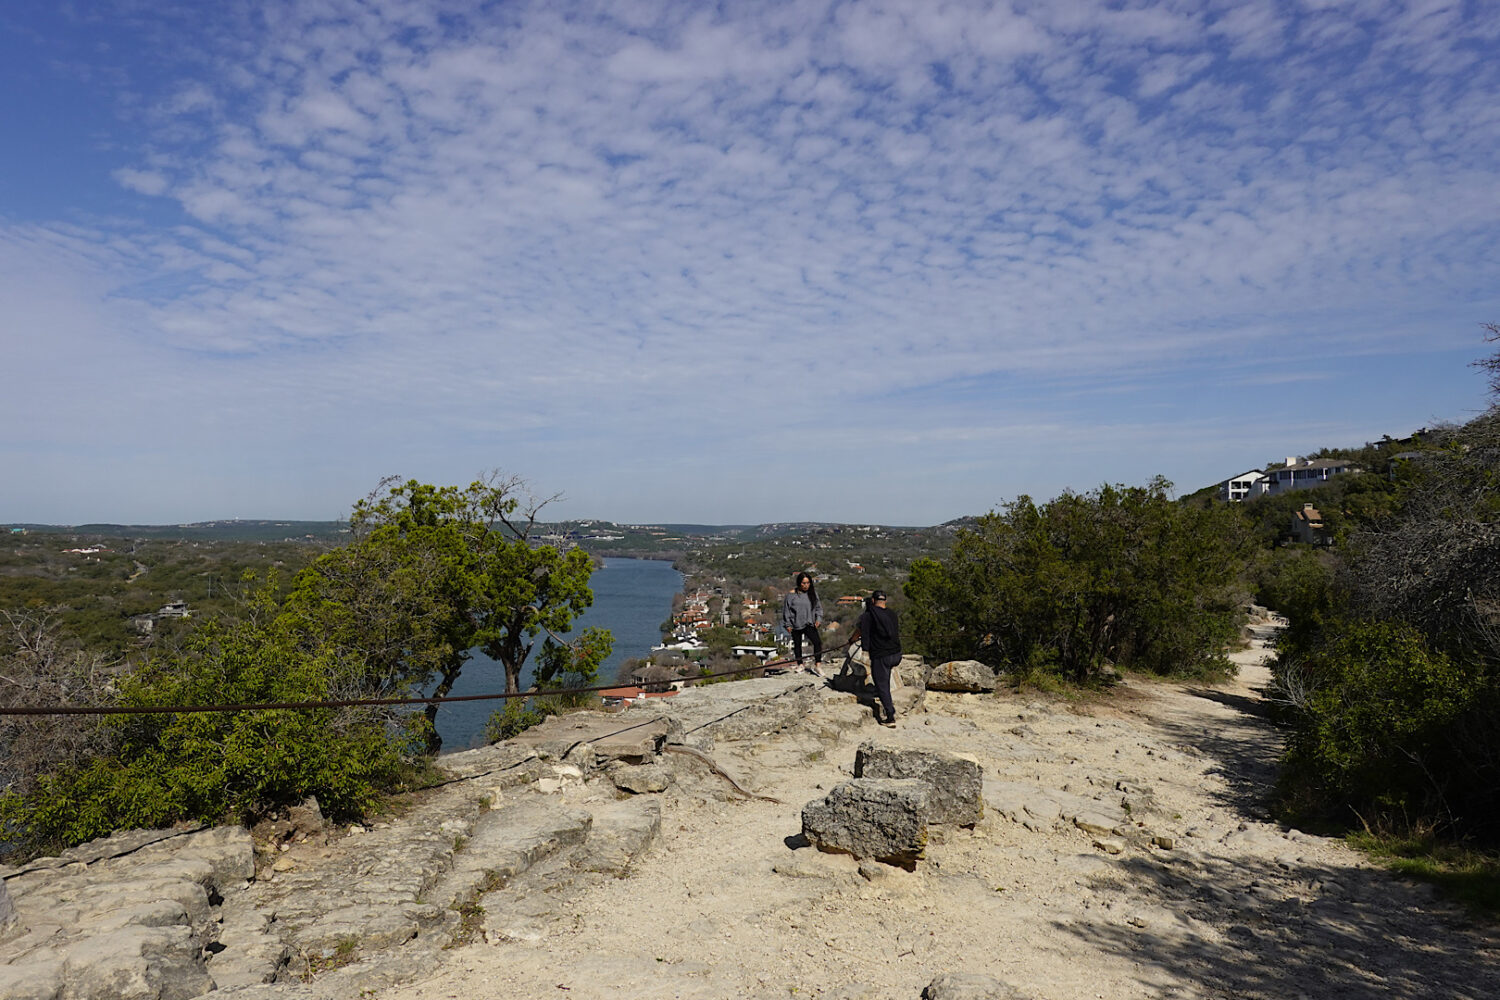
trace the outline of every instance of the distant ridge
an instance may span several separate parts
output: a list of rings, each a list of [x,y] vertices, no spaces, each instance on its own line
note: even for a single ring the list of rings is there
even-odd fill
[[[82,535],[110,538],[172,539],[228,541],[282,541],[286,540],[335,541],[348,534],[347,523],[342,521],[309,521],[278,519],[229,519],[170,525],[132,525],[109,523],[94,523],[74,525],[57,525],[26,523],[10,523],[5,528],[21,528],[31,532]]]
[[[4,525],[5,529],[19,528],[31,532],[115,538],[166,539],[232,541],[298,541],[338,542],[348,535],[347,522],[280,519],[223,519],[167,525],[126,524],[103,522],[70,525],[14,522]],[[669,543],[673,541],[742,540],[825,532],[838,533],[865,528],[905,528],[901,526],[871,524],[864,522],[773,522],[755,525],[738,524],[718,525],[665,522],[630,523],[593,519],[575,519],[556,522],[539,522],[536,527],[539,535],[555,534],[581,542],[594,542],[591,548],[611,548],[615,546],[596,544],[608,536],[623,548],[631,548],[633,543]]]

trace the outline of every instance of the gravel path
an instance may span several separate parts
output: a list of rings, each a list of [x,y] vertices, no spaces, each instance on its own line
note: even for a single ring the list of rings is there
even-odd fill
[[[1497,929],[1474,922],[1426,888],[1388,876],[1338,842],[1271,823],[1263,805],[1274,773],[1277,738],[1258,712],[1264,653],[1258,646],[1244,653],[1238,680],[1202,690],[1132,680],[1106,702],[1082,707],[1034,697],[928,694],[926,708],[884,731],[832,695],[799,732],[715,746],[714,760],[749,789],[787,804],[742,799],[709,771],[678,768],[679,780],[665,795],[662,839],[625,879],[579,879],[564,866],[536,870],[506,889],[484,896],[483,933],[450,953],[436,975],[385,995],[420,1000],[480,997],[730,998],[741,997],[916,998],[937,973],[983,972],[1037,998],[1487,998],[1500,996]],[[869,739],[967,753],[985,768],[987,816],[974,830],[939,831],[915,873],[799,847],[800,807],[849,776],[858,744]]]

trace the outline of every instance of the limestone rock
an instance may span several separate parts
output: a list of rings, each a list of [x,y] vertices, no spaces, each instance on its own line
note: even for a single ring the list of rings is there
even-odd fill
[[[273,982],[291,958],[291,949],[272,932],[270,915],[256,910],[242,891],[226,899],[221,909],[221,926],[219,937],[223,949],[207,957],[207,969],[220,990]]]
[[[658,718],[641,725],[631,725],[628,729],[620,730],[595,740],[593,745],[596,754],[602,761],[622,761],[635,764],[646,764],[655,758],[661,747],[669,738],[680,737],[680,726],[675,726],[670,718]]]
[[[614,785],[621,790],[634,794],[654,793],[664,791],[670,784],[673,778],[670,770],[658,763],[637,766],[618,764],[610,768],[607,773]]]
[[[0,881],[0,933],[5,932],[15,921],[15,909],[4,881]]]
[[[4,990],[3,996],[8,1000],[55,1000],[61,995],[65,980],[62,958],[50,957],[41,959],[5,965],[0,971],[0,984]]]
[[[75,943],[67,950],[65,962],[66,995],[84,998],[119,998],[123,1000],[185,1000],[213,989],[215,984],[203,965],[201,945],[186,926],[156,927],[130,926],[107,933],[89,937]]]
[[[616,760],[625,760],[639,763],[653,758],[665,741],[681,735],[681,726],[668,717],[637,716],[635,709],[627,713],[595,711],[572,712],[549,718],[542,723],[512,738],[509,742],[517,746],[534,748],[537,752],[581,765],[590,771]]]
[[[988,666],[976,660],[950,661],[934,666],[926,679],[926,685],[929,690],[972,693],[991,692],[996,689],[997,683],[995,672]]]
[[[922,1000],[1028,1000],[1027,996],[1008,984],[985,974],[948,972],[937,976],[922,992]]]
[[[854,778],[918,779],[929,786],[929,822],[959,826],[974,826],[983,816],[982,773],[976,761],[948,752],[898,748],[867,741],[857,749]]]
[[[857,778],[837,786],[824,798],[808,803],[802,811],[802,833],[807,840],[821,850],[846,853],[911,868],[923,855],[927,841],[929,785],[916,779]]]
[[[1096,812],[1084,812],[1074,816],[1072,820],[1075,826],[1087,833],[1098,835],[1105,835],[1113,833],[1118,823],[1109,817]]]
[[[660,835],[662,818],[661,805],[659,799],[631,799],[596,810],[593,814],[593,822],[582,850],[573,860],[574,865],[585,870],[610,874],[622,877],[627,874],[633,862],[651,848]]]
[[[732,683],[690,688],[669,699],[652,699],[647,705],[630,711],[659,710],[678,720],[684,732],[692,732],[695,740],[705,737],[726,742],[753,739],[799,726],[821,701],[819,692],[823,682],[805,675],[786,675],[781,677],[757,678]]]
[[[177,857],[205,862],[209,868],[205,888],[222,889],[245,883],[255,877],[254,847],[250,829],[237,825],[212,828],[193,833],[176,842],[174,852]]]

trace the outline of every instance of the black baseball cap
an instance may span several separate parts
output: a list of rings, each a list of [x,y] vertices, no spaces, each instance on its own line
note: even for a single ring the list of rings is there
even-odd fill
[[[871,601],[884,601],[888,599],[886,593],[882,590],[877,589],[873,591],[870,597]]]

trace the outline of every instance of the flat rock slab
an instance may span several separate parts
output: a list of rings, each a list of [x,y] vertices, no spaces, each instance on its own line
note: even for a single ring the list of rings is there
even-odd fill
[[[240,891],[254,872],[253,849],[248,831],[239,826],[202,831],[133,831],[81,846],[59,858],[40,859],[25,868],[8,870],[7,890],[14,906],[14,921],[0,950],[0,994],[5,997],[124,998],[163,1000],[196,996],[215,987],[205,963],[206,948],[217,943],[220,927],[212,901]]]
[[[470,902],[482,894],[502,887],[540,861],[570,847],[582,844],[589,835],[594,818],[588,811],[563,807],[544,801],[522,803],[483,813],[478,817],[461,849],[455,853],[451,869],[427,895],[434,902],[446,908]]]
[[[662,803],[656,798],[637,798],[610,804],[593,811],[593,823],[584,847],[572,860],[573,865],[580,869],[623,877],[629,873],[632,863],[654,845],[660,835],[662,822]]]
[[[716,740],[732,741],[758,738],[792,728],[802,723],[815,706],[821,702],[825,682],[805,674],[786,674],[690,688],[671,698],[651,699],[626,711],[625,717],[649,713],[673,720],[681,729],[683,742],[699,746],[711,745]]]
[[[585,711],[550,717],[541,724],[525,731],[508,741],[515,747],[531,748],[559,759],[568,758],[583,746],[591,747],[595,758],[600,764],[615,760],[642,763],[654,757],[664,742],[679,735],[679,730],[671,716],[644,717],[635,711],[627,710],[619,712]]]

